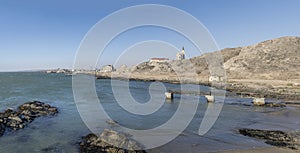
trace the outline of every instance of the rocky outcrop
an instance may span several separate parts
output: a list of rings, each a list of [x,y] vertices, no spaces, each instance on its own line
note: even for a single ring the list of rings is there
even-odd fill
[[[20,114],[21,114],[29,121],[34,118],[37,117],[48,115],[54,115],[59,112],[58,111],[56,107],[52,107],[48,104],[43,103],[38,101],[34,101],[32,102],[24,103],[24,104],[18,107]]]
[[[1,137],[4,133],[6,129],[12,130],[16,130],[24,128],[27,124],[31,122],[36,118],[41,116],[54,115],[58,113],[57,107],[53,107],[47,104],[37,101],[32,101],[34,102],[29,102],[25,103],[18,107],[18,110],[15,111],[11,109],[9,109],[2,113],[0,113],[0,135]]]
[[[229,77],[239,78],[272,79],[295,79],[299,78],[300,72],[299,74],[300,66],[299,67],[300,60],[299,56],[300,50],[300,37],[282,37],[275,39],[269,40],[252,45],[241,48],[240,54],[229,59],[224,65],[228,73]]]
[[[276,146],[281,147],[285,147],[293,149],[299,149],[300,145],[299,136],[297,133],[297,132],[292,133],[282,132],[284,131],[268,130],[250,129],[239,129],[239,133],[243,135],[260,139],[266,140],[265,143]]]
[[[112,130],[107,129],[103,129],[105,130],[98,136],[94,134],[90,134],[82,138],[82,142],[80,144],[80,152],[83,153],[92,153],[90,152],[97,153],[145,153],[141,144],[129,138],[125,134],[117,132]]]

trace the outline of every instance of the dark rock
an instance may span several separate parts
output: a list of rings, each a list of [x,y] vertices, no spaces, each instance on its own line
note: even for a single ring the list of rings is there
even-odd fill
[[[4,111],[6,112],[0,113],[0,123],[1,123],[6,127],[10,128],[14,130],[21,128],[25,127],[24,126],[24,123],[22,119],[19,117],[19,113],[16,111],[9,109],[8,110]]]
[[[292,141],[292,137],[291,137],[286,133],[282,131],[261,130],[255,129],[240,129],[239,132],[240,133],[246,136],[253,137],[261,139],[271,140],[274,141]]]
[[[104,129],[104,130],[100,135],[99,137],[94,134],[90,134],[82,138],[82,142],[80,144],[80,152],[83,153],[91,153],[89,152],[98,153],[145,153],[145,151],[141,149],[143,148],[142,145],[135,141],[127,137],[127,135],[111,130],[107,129]]]
[[[111,79],[111,77],[107,76],[98,76],[96,77],[97,81],[99,79]]]
[[[6,127],[8,127],[14,130],[15,130],[19,129],[24,128],[25,124],[25,122],[17,115],[15,116],[10,116],[7,118],[7,122],[5,123]]]
[[[1,113],[0,114],[0,118],[7,118],[13,114],[14,114],[18,113],[16,112],[11,109],[7,109],[5,112]]]
[[[263,106],[270,107],[285,107],[287,106],[283,103],[267,103]]]
[[[2,136],[6,128],[13,129],[11,130],[16,130],[24,128],[28,123],[32,121],[37,117],[49,115],[54,115],[58,113],[58,109],[47,104],[37,101],[32,101],[34,102],[29,102],[25,103],[18,107],[18,110],[16,111],[9,109],[2,113],[0,113],[0,136]]]
[[[20,113],[25,116],[37,117],[41,116],[50,115],[54,115],[58,113],[58,112],[57,108],[53,107],[52,107],[48,104],[43,103],[38,101],[32,101],[34,102],[29,102],[25,103],[22,105],[18,107]]]
[[[5,126],[1,123],[0,124],[0,137],[4,134],[5,130]]]
[[[272,141],[268,140],[266,141],[265,142],[265,143],[271,145],[279,147],[284,147],[296,150],[298,150],[299,147],[295,144],[290,142],[276,141]]]
[[[107,120],[106,123],[112,126],[117,126],[118,124],[116,121],[112,120]]]
[[[280,147],[284,147],[294,149],[298,149],[300,144],[298,139],[295,135],[281,131],[275,130],[268,130],[250,129],[239,129],[239,133],[243,135],[260,139],[266,140],[265,143],[275,146]]]

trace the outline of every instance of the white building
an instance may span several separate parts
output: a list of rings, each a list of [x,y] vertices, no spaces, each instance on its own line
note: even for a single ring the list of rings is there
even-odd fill
[[[177,60],[181,60],[185,59],[185,54],[184,47],[183,47],[181,52],[180,52],[176,54],[176,58]]]
[[[107,66],[103,66],[100,71],[101,72],[111,72],[115,71],[115,67],[114,69],[113,65],[105,65]]]
[[[168,62],[170,60],[167,58],[152,58],[151,57],[150,62]]]
[[[209,82],[223,82],[224,80],[224,78],[220,76],[210,76],[209,78]]]

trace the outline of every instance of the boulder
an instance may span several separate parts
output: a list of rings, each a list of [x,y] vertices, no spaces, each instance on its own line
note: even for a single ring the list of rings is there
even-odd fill
[[[284,147],[292,149],[298,149],[300,145],[299,140],[299,134],[294,134],[276,130],[268,130],[250,129],[239,129],[239,133],[243,135],[260,139],[266,140],[265,143],[275,146],[280,147]]]
[[[270,102],[265,102],[265,98],[253,98],[253,104],[254,106],[258,106],[273,107],[285,107],[285,104],[284,103]]]
[[[134,140],[130,139],[126,134],[120,133],[119,132],[108,129],[104,129],[104,131],[98,136],[94,134],[90,134],[82,138],[82,142],[80,144],[80,152],[83,153],[87,153],[91,152],[96,153],[145,153],[141,144],[140,144]]]
[[[19,109],[19,110],[21,114],[26,116],[37,117],[47,115],[54,115],[58,113],[58,112],[57,108],[53,107],[52,107],[48,104],[43,103],[38,101],[32,101],[34,102],[29,102],[25,103],[17,108]]]
[[[246,136],[253,137],[261,139],[263,139],[275,141],[291,141],[294,139],[291,137],[286,133],[282,131],[271,130],[267,130],[251,129],[240,129],[239,132],[244,135]]]

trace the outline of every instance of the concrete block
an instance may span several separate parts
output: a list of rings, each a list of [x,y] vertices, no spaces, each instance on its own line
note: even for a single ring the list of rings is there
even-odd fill
[[[207,100],[207,102],[214,102],[214,96],[210,95],[205,95],[205,97]]]
[[[173,99],[173,93],[169,92],[165,92],[166,99]]]
[[[260,106],[265,105],[265,98],[253,98],[253,104],[256,106]]]

